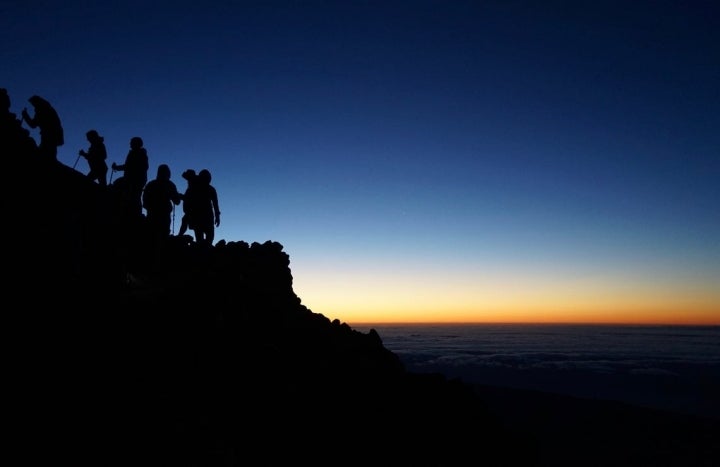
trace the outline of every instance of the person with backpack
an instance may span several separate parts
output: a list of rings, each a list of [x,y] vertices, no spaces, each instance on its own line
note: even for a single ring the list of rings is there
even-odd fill
[[[195,239],[198,244],[213,245],[215,233],[215,227],[220,226],[220,213],[217,193],[215,188],[211,184],[211,174],[207,169],[203,169],[198,174],[194,182],[190,184],[188,189],[185,194],[183,203],[188,203],[187,209],[189,220],[189,227],[195,232]]]
[[[81,149],[78,154],[87,159],[90,170],[87,175],[92,181],[96,181],[102,186],[107,186],[107,177],[108,167],[106,162],[107,156],[106,148],[104,142],[104,138],[100,136],[98,132],[93,129],[86,132],[86,137],[90,145],[87,151]]]
[[[142,202],[147,214],[147,224],[151,237],[156,244],[163,241],[170,235],[171,215],[175,205],[181,204],[181,196],[177,189],[175,184],[171,180],[171,172],[168,164],[162,164],[158,166],[156,178],[148,182],[143,191],[142,198]]]
[[[143,189],[147,181],[147,173],[149,166],[148,156],[142,138],[136,136],[130,139],[130,150],[127,155],[124,164],[119,165],[113,162],[111,166],[114,171],[123,171],[124,175],[117,181],[117,185],[122,187],[123,195],[129,207],[129,212],[133,215],[142,216],[142,197]]]
[[[27,100],[33,105],[35,112],[33,118],[29,115],[26,108],[22,110],[22,119],[32,128],[40,127],[40,143],[37,150],[42,158],[57,161],[57,147],[64,145],[64,133],[61,121],[56,111],[48,101],[40,96],[34,95]]]

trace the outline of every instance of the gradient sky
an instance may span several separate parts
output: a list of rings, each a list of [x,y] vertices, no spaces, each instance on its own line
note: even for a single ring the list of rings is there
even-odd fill
[[[526,321],[720,323],[720,3],[689,1],[347,1],[157,2],[0,1],[0,87],[7,88],[17,115],[34,93],[51,101],[63,121],[66,142],[57,158],[72,168],[91,128],[105,137],[110,162],[123,163],[132,136],[142,136],[150,158],[150,179],[159,164],[168,163],[179,190],[186,186],[180,175],[187,168],[211,170],[223,215],[215,240],[281,243],[290,257],[295,292],[310,310],[347,323],[440,321],[505,322]],[[75,169],[88,172],[84,158]]]

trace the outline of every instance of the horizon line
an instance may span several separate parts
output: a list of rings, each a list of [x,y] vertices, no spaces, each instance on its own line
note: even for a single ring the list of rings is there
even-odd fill
[[[633,326],[656,327],[666,327],[670,326],[679,327],[720,327],[720,322],[716,323],[692,323],[684,322],[680,323],[662,322],[655,323],[643,322],[569,322],[565,321],[551,322],[538,321],[518,322],[507,321],[505,322],[483,321],[429,321],[425,322],[417,321],[388,321],[386,322],[363,322],[345,323],[351,326],[426,326],[466,326],[489,325],[514,326]]]

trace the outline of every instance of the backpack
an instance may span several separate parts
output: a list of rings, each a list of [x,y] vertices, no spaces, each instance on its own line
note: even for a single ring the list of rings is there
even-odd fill
[[[143,191],[142,198],[142,204],[145,209],[150,211],[158,209],[162,204],[162,197],[160,192],[161,190],[158,183],[154,180],[147,183]]]

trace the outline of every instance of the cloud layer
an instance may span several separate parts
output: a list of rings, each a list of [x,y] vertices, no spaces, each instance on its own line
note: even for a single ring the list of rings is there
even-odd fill
[[[547,391],[581,397],[615,400],[646,406],[720,417],[720,327],[556,326],[481,325],[477,326],[375,326],[386,347],[398,355],[409,370],[421,372],[437,372],[472,383]]]

